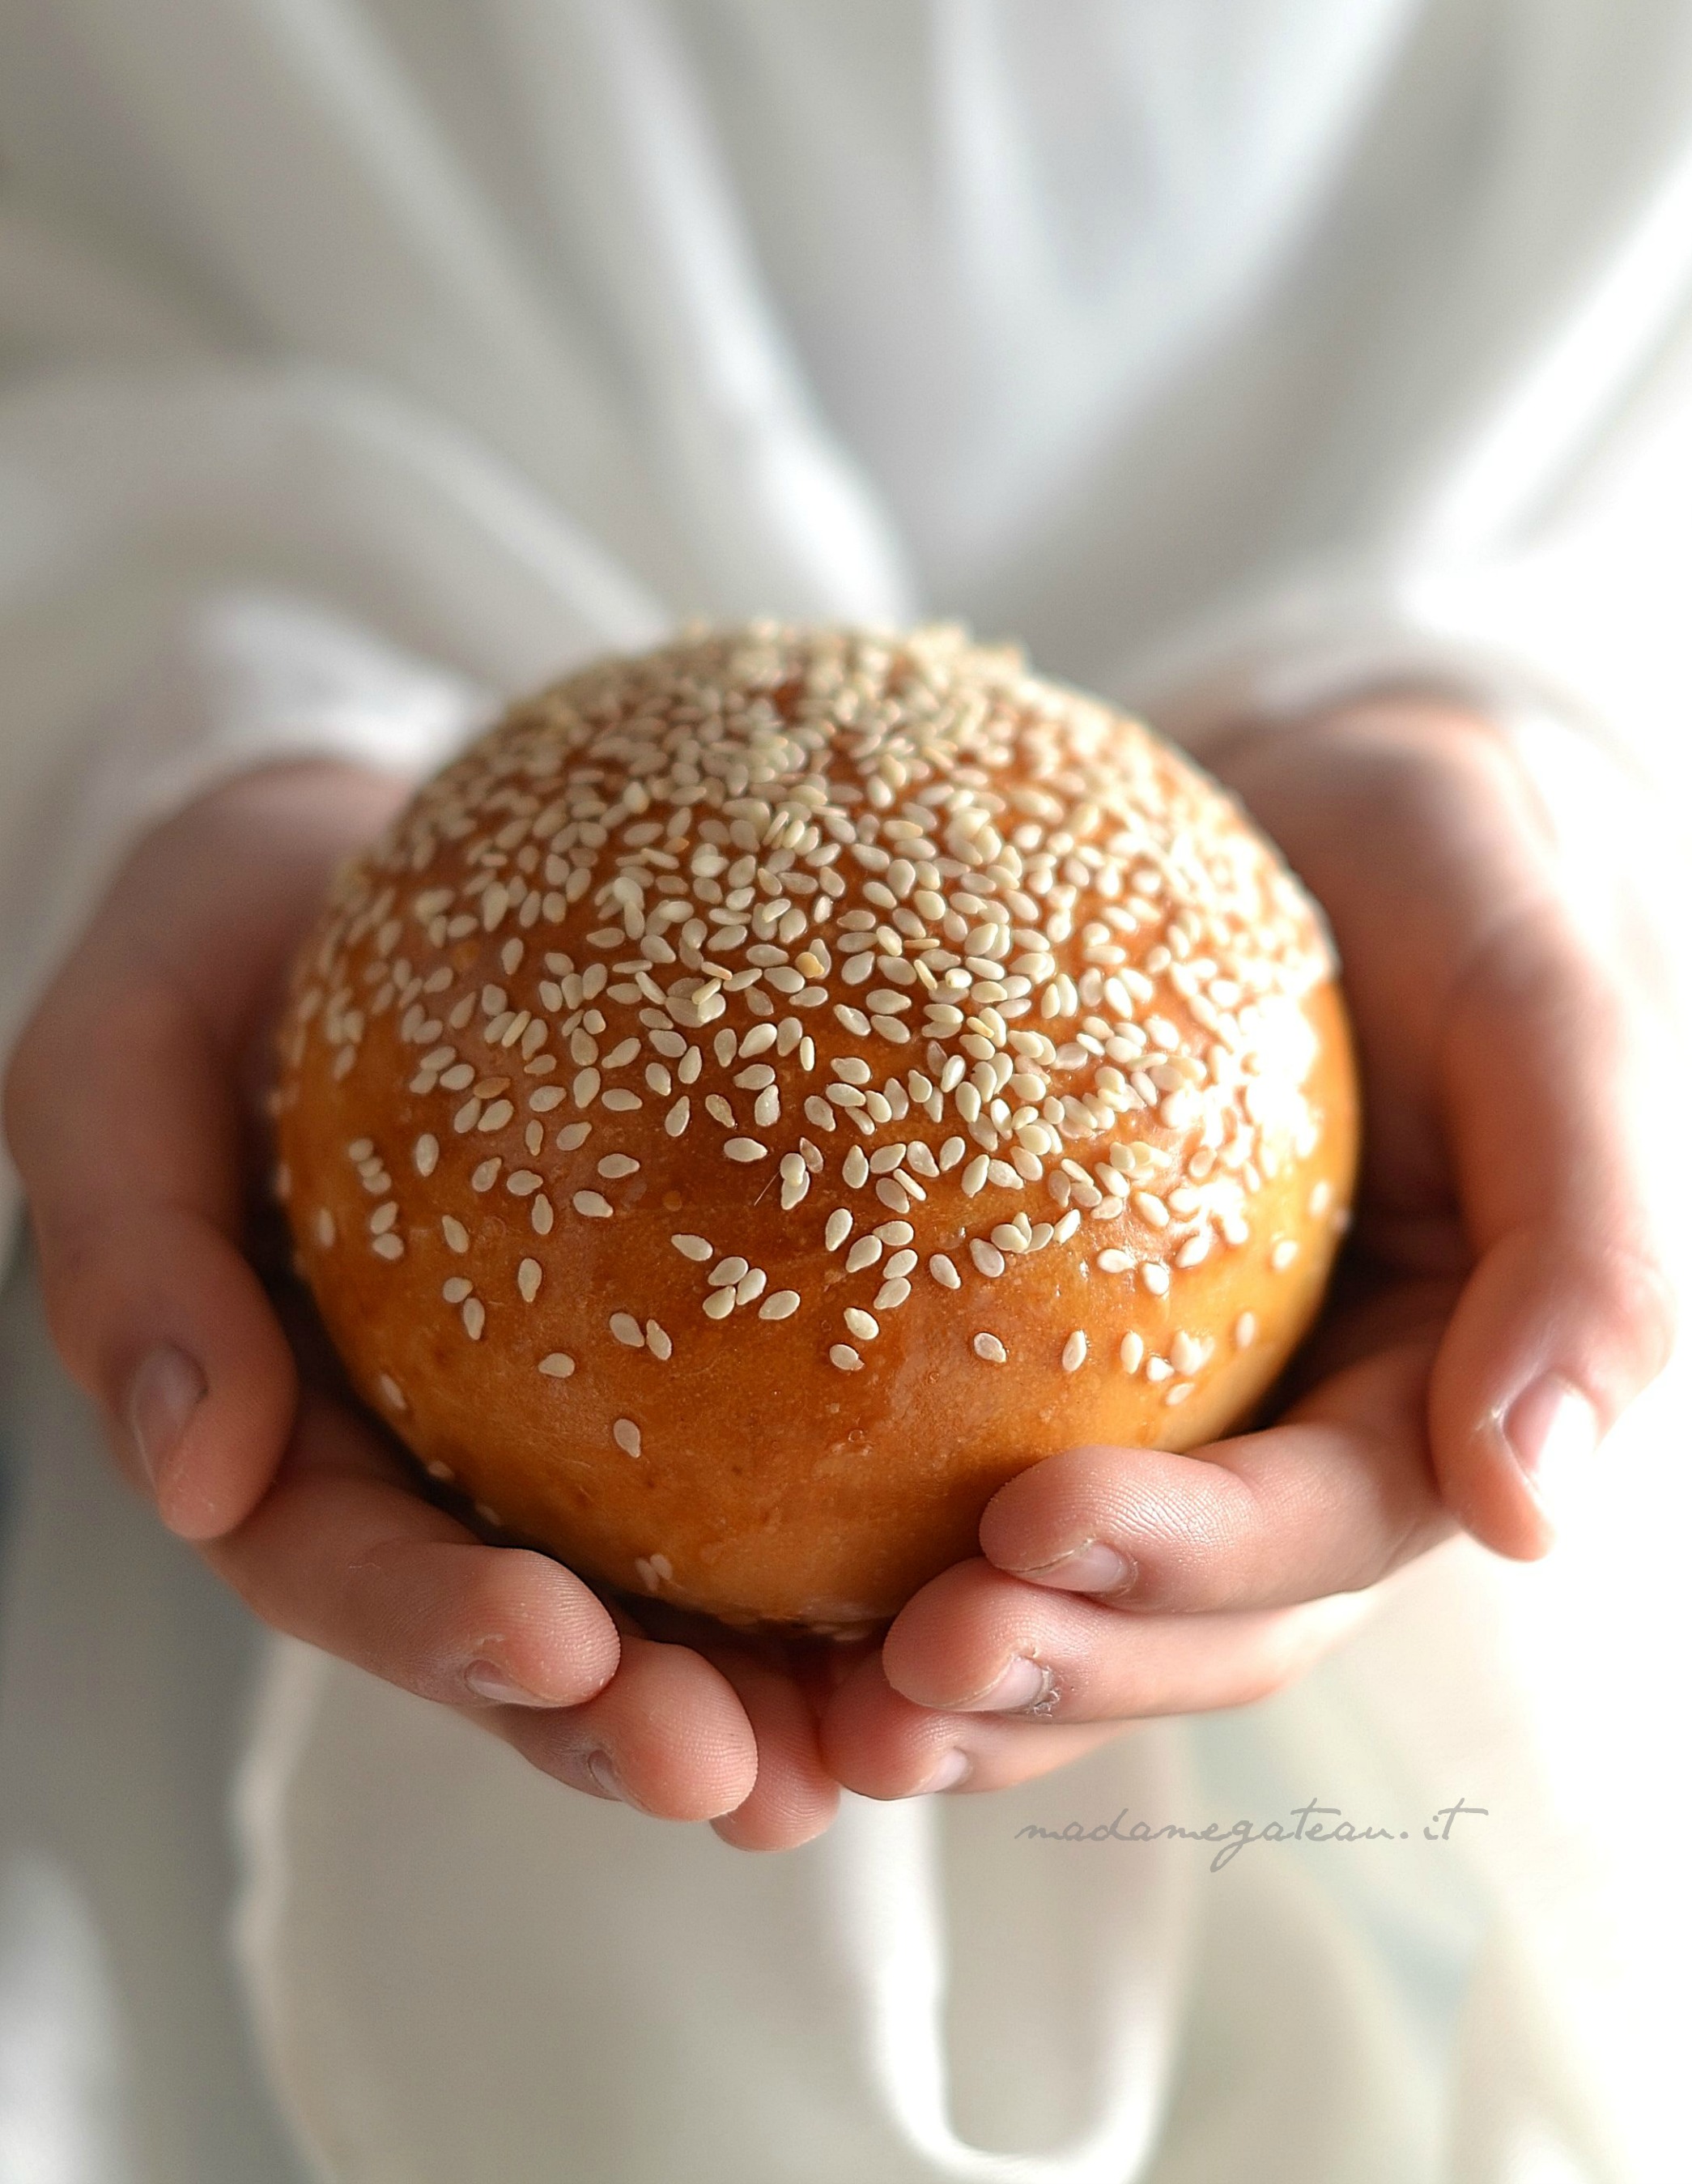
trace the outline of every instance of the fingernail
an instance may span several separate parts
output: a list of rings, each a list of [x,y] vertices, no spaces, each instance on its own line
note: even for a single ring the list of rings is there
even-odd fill
[[[1094,1540],[1042,1566],[1013,1573],[1029,1581],[1055,1589],[1083,1592],[1116,1592],[1133,1585],[1138,1574],[1136,1566],[1109,1545]]]
[[[463,1680],[476,1696],[491,1703],[519,1705],[532,1708],[547,1708],[554,1703],[515,1682],[502,1669],[487,1661],[478,1659],[471,1661],[463,1671]]]
[[[1512,1402],[1501,1424],[1504,1439],[1536,1498],[1550,1512],[1555,1509],[1570,1480],[1590,1462],[1601,1439],[1600,1422],[1592,1404],[1580,1391],[1556,1373],[1548,1373],[1537,1379]]]
[[[916,1795],[938,1794],[958,1786],[970,1774],[971,1763],[967,1754],[960,1749],[954,1748],[946,1754],[932,1775],[921,1785]]]
[[[149,1352],[137,1368],[130,1385],[127,1411],[129,1426],[148,1483],[157,1487],[163,1472],[179,1446],[192,1413],[208,1390],[204,1376],[194,1361],[174,1345],[163,1345]]]
[[[629,1802],[609,1754],[603,1751],[595,1751],[588,1755],[585,1763],[586,1771],[603,1797],[611,1801]]]
[[[1048,1693],[1052,1685],[1050,1672],[1029,1657],[1017,1656],[1010,1662],[993,1685],[981,1696],[966,1702],[959,1711],[1023,1711],[1035,1705]]]

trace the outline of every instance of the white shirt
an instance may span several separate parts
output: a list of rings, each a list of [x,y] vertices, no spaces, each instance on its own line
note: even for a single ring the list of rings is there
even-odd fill
[[[1667,0],[64,0],[0,16],[0,1035],[8,1035],[126,830],[227,766],[303,744],[425,765],[498,695],[693,611],[901,618],[942,611],[1027,639],[1038,666],[1148,705],[1194,739],[1217,714],[1400,672],[1457,679],[1503,705],[1589,723],[1678,780],[1680,597],[1692,485],[1692,14]],[[823,1843],[763,1862],[560,1794],[457,1724],[336,1666],[278,1648],[243,1780],[242,1977],[291,2126],[336,2184],[592,2176],[1043,2180],[1650,2178],[1671,2126],[1650,2005],[1688,1930],[1678,1882],[1645,1895],[1614,1800],[1662,1793],[1634,1663],[1674,1645],[1667,1517],[1642,1544],[1615,1514],[1543,1580],[1453,1557],[1415,1574],[1347,1659],[1241,1722],[1156,1725],[1034,1791],[849,1813]],[[103,1679],[64,1680],[22,1611],[142,1555],[91,1457],[57,1451],[25,1502],[1,1674],[0,1852],[40,1858],[69,1747],[99,1747]],[[1357,1862],[1259,1845],[1212,1877],[1190,1845],[1065,1850],[1016,1830],[1133,1813],[1265,1821],[1311,1796],[1408,1827],[1457,1795],[1490,1808],[1472,1847]],[[192,2176],[159,2117],[219,2095],[137,2031],[141,2058],[97,2152],[64,2108],[58,2176]],[[124,2048],[94,1917],[88,1981],[63,2008],[80,2055]],[[114,1630],[112,1674],[192,1678],[191,1643]],[[164,1729],[124,1763],[168,1805],[175,1749]]]

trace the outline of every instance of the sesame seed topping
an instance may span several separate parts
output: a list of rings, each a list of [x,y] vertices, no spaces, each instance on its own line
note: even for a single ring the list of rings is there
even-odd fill
[[[461,1307],[461,1318],[465,1332],[473,1341],[480,1340],[484,1329],[486,1317],[485,1307],[480,1299],[471,1296],[465,1301]]]
[[[972,1339],[971,1346],[975,1355],[985,1362],[994,1364],[1002,1364],[1007,1362],[1007,1352],[1005,1346],[999,1339],[990,1333],[983,1331],[977,1334]]]
[[[836,1344],[831,1347],[829,1353],[830,1362],[838,1369],[848,1372],[856,1371],[862,1368],[863,1361],[858,1351],[849,1345]]]
[[[1270,1254],[1270,1262],[1272,1269],[1277,1272],[1283,1271],[1290,1267],[1298,1256],[1299,1245],[1295,1239],[1283,1238],[1274,1243]]]
[[[601,660],[522,705],[431,784],[338,893],[288,1028],[297,1051],[315,1039],[337,1080],[359,1066],[367,1021],[390,1011],[421,1110],[409,1156],[419,1176],[437,1173],[445,1137],[521,1134],[472,1170],[472,1190],[526,1201],[536,1236],[553,1233],[555,1206],[605,1221],[614,1206],[562,1162],[626,1115],[662,1199],[726,1234],[723,1261],[703,1236],[672,1240],[710,1279],[706,1312],[791,1318],[799,1302],[732,1246],[771,1251],[765,1228],[735,1229],[749,1201],[793,1212],[818,1185],[827,1207],[822,1240],[853,1277],[877,1269],[876,1311],[899,1309],[920,1262],[943,1290],[1087,1233],[1088,1270],[1178,1305],[1186,1270],[1250,1240],[1263,1184],[1316,1150],[1322,1119],[1301,1088],[1316,1041],[1302,1004],[1333,967],[1320,924],[1274,860],[1177,757],[1099,703],[1036,681],[1013,650],[977,648],[949,627],[895,635],[760,625],[685,637],[644,658]],[[348,1148],[370,1202],[370,1248],[401,1256],[404,1224],[373,1139]],[[693,1113],[730,1163],[772,1166],[746,1193],[679,1155]],[[609,1186],[641,1175],[634,1155],[608,1150],[590,1178]],[[1200,1370],[1176,1333],[1163,1376],[1183,1385]],[[854,1242],[854,1213],[827,1198],[865,1190],[874,1204]],[[337,1236],[327,1207],[300,1212],[320,1249]],[[468,1253],[465,1224],[437,1215],[448,1250]],[[539,1120],[569,1104],[577,1114],[548,1142]],[[542,1262],[524,1259],[516,1285],[532,1302]],[[1311,1217],[1326,1219],[1334,1187],[1310,1187]],[[1271,1266],[1291,1264],[1293,1239],[1270,1240]],[[1234,1322],[1236,1348],[1256,1334],[1249,1312]],[[660,1118],[676,1160],[653,1152]]]
[[[553,1352],[541,1359],[537,1369],[544,1376],[558,1379],[569,1378],[576,1370],[575,1360],[566,1353]]]
[[[1123,1368],[1131,1374],[1138,1372],[1145,1357],[1145,1346],[1142,1337],[1136,1332],[1131,1330],[1122,1337],[1119,1351],[1119,1359]]]
[[[1060,1362],[1065,1373],[1074,1373],[1083,1365],[1088,1354],[1088,1339],[1084,1331],[1077,1329],[1071,1334],[1063,1348]]]
[[[619,1312],[610,1315],[609,1328],[614,1337],[621,1345],[637,1349],[644,1347],[644,1334],[640,1323],[628,1313]]]
[[[1178,1373],[1189,1376],[1199,1371],[1208,1357],[1211,1346],[1183,1329],[1177,1331],[1172,1338],[1169,1354],[1172,1366]]]
[[[384,1372],[377,1375],[379,1390],[384,1400],[392,1409],[403,1412],[408,1408],[406,1398],[401,1387],[391,1374]]]
[[[1196,1384],[1189,1380],[1183,1380],[1174,1383],[1166,1389],[1163,1399],[1166,1407],[1174,1407],[1185,1401],[1194,1391]]]
[[[640,1429],[634,1422],[626,1418],[619,1418],[613,1425],[613,1438],[618,1448],[632,1458],[639,1458],[642,1453],[642,1436]]]
[[[870,1313],[856,1307],[848,1307],[843,1314],[843,1320],[849,1333],[863,1340],[873,1340],[878,1336],[880,1330],[878,1323]]]
[[[1255,1316],[1249,1311],[1242,1312],[1235,1321],[1233,1334],[1233,1342],[1238,1350],[1243,1351],[1250,1347],[1255,1340],[1257,1327]]]
[[[644,1329],[646,1346],[649,1352],[661,1362],[668,1361],[673,1354],[673,1345],[671,1336],[657,1321],[648,1318]]]

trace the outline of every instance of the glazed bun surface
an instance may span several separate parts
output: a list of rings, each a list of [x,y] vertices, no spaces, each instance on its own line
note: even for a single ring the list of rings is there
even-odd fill
[[[1249,1414],[1312,1320],[1348,1212],[1358,1136],[1354,1068],[1331,953],[1317,915],[1267,843],[1205,776],[1142,726],[944,627],[906,634],[753,626],[597,663],[510,710],[343,874],[297,968],[281,1039],[278,1184],[319,1310],[357,1388],[437,1477],[593,1578],[735,1621],[849,1630],[888,1616],[939,1568],[971,1553],[984,1502],[1015,1472],[1077,1442],[1193,1448]]]

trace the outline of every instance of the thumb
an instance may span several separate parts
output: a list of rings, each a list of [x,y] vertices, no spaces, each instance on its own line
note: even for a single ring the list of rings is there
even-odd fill
[[[20,1043],[6,1083],[6,1132],[30,1201],[49,1324],[70,1372],[103,1408],[120,1463],[153,1493],[164,1523],[186,1538],[214,1538],[240,1524],[264,1493],[288,1438],[298,1390],[292,1354],[259,1280],[238,1249],[243,1202],[240,1112],[229,1067],[188,1001],[166,978],[108,961],[97,969],[71,965],[52,991]]]
[[[1494,933],[1463,980],[1449,1016],[1439,1060],[1450,1143],[1476,1262],[1441,1346],[1430,1385],[1430,1434],[1446,1503],[1478,1539],[1501,1553],[1527,1558],[1543,1553],[1552,1540],[1560,1479],[1583,1467],[1619,1415],[1667,1361],[1675,1331],[1676,1294],[1661,1201],[1679,1135],[1653,1112],[1670,1079],[1657,1013],[1608,963],[1561,901],[1547,894],[1521,911]]]

